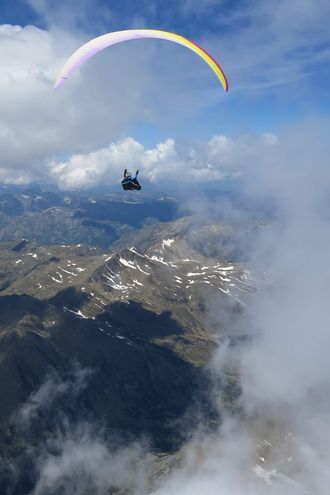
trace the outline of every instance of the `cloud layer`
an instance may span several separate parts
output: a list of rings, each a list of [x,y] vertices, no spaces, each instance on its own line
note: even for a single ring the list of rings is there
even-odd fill
[[[210,183],[230,177],[236,177],[242,173],[242,169],[248,166],[247,161],[260,159],[260,154],[266,154],[277,142],[276,136],[268,134],[258,136],[244,136],[235,140],[223,135],[215,136],[205,143],[201,143],[196,146],[181,142],[177,142],[173,139],[168,139],[157,144],[154,148],[148,149],[132,138],[128,137],[116,142],[112,143],[107,147],[85,154],[73,155],[68,161],[52,162],[49,167],[51,177],[62,189],[79,188],[86,188],[110,182],[117,182],[121,178],[124,168],[129,168],[133,172],[137,169],[141,169],[143,179],[153,183],[165,181],[167,186],[172,183],[174,185],[192,183]]]

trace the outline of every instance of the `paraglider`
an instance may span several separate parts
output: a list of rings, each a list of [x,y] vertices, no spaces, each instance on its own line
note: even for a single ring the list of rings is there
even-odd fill
[[[95,38],[86,43],[73,53],[65,63],[59,73],[55,82],[54,89],[58,88],[87,60],[100,51],[110,46],[123,42],[131,40],[148,38],[151,39],[160,39],[170,41],[186,47],[194,52],[202,58],[209,66],[217,76],[224,90],[228,93],[228,82],[224,73],[220,66],[205,50],[195,43],[180,35],[170,32],[152,29],[134,29],[107,33],[107,34]],[[137,180],[138,170],[134,178],[128,175],[127,170],[125,170],[122,182],[122,186],[124,190],[140,190],[141,186]]]
[[[159,30],[149,29],[137,29],[133,30],[127,30],[108,33],[93,39],[80,47],[64,64],[57,77],[54,87],[55,89],[62,85],[78,68],[82,64],[91,57],[102,50],[108,47],[125,41],[148,38],[157,39],[161,39],[173,42],[184,46],[193,51],[203,59],[210,67],[214,71],[223,87],[226,92],[228,91],[228,82],[224,73],[220,66],[205,50],[195,43],[178,34]]]
[[[137,170],[135,175],[133,178],[131,172],[128,172],[126,168],[124,172],[124,177],[122,181],[122,186],[124,190],[141,190],[141,186],[138,181],[137,176],[138,176],[139,170]]]

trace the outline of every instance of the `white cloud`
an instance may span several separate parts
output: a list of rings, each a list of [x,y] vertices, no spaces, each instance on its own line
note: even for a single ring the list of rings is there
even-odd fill
[[[32,495],[44,495],[59,491],[65,495],[79,495],[87,492],[101,495],[116,490],[136,489],[136,495],[141,495],[146,492],[146,459],[144,450],[140,444],[130,444],[126,447],[116,448],[106,436],[106,432],[96,428],[87,423],[79,423],[74,426],[65,422],[62,431],[58,431],[57,435],[49,438],[38,460],[38,478]]]
[[[48,411],[53,407],[55,402],[68,393],[73,397],[79,394],[87,384],[87,380],[90,376],[92,372],[89,368],[82,369],[79,365],[76,364],[69,375],[65,378],[64,378],[54,371],[50,372],[47,376],[44,382],[35,392],[31,394],[27,401],[23,405],[18,412],[17,418],[21,425],[29,428],[32,422],[38,418],[38,414]]]
[[[223,135],[214,136],[208,142],[193,146],[187,143],[177,142],[170,138],[157,144],[154,148],[148,149],[131,137],[112,143],[107,147],[85,154],[73,155],[69,160],[59,162],[53,161],[49,166],[51,179],[56,181],[61,188],[85,188],[102,184],[108,181],[112,183],[119,181],[125,167],[133,172],[137,169],[141,169],[141,180],[145,179],[153,183],[164,180],[168,183],[185,183],[202,182],[206,183],[221,180],[227,177],[234,177],[249,168],[249,160],[255,161],[277,144],[277,137],[270,133],[259,136],[244,136],[233,139]]]
[[[109,64],[102,64],[97,59],[83,79],[85,84],[81,84],[81,74],[77,75],[63,91],[56,92],[52,89],[57,72],[67,56],[81,43],[81,39],[72,36],[66,32],[47,32],[28,25],[24,28],[3,25],[0,30],[0,58],[2,66],[1,91],[1,127],[2,147],[1,166],[9,162],[16,164],[21,160],[30,162],[58,153],[71,152],[75,149],[88,149],[92,144],[101,142],[104,138],[119,131],[124,122],[134,116],[137,106],[140,106],[139,91],[143,92],[144,79],[143,74],[144,66],[142,57],[133,52],[122,51],[120,55],[109,54]],[[120,76],[120,72],[129,61],[132,74],[135,68],[137,76],[134,89],[128,80],[129,69],[125,78]],[[124,61],[122,56],[127,56],[128,60]]]
[[[86,492],[101,495],[115,489],[125,490],[129,488],[135,490],[136,495],[144,495],[147,490],[150,457],[146,452],[146,442],[131,442],[125,447],[117,434],[111,433],[89,414],[89,421],[82,421],[78,413],[72,418],[65,411],[65,398],[69,398],[71,406],[84,390],[92,373],[90,369],[81,367],[76,363],[64,376],[55,371],[49,373],[42,384],[21,407],[14,418],[19,429],[27,433],[27,438],[32,435],[28,454],[30,461],[30,474],[33,485],[29,491],[32,495],[44,495],[60,491],[65,495],[79,495]],[[20,476],[24,475],[17,458],[10,466],[9,471],[14,486],[20,483]],[[40,434],[40,445],[37,439]],[[51,420],[51,428],[48,427]]]
[[[282,213],[283,224],[276,236],[263,239],[262,250],[256,249],[256,260],[266,262],[261,257],[265,247],[272,253],[267,259],[267,271],[273,286],[255,300],[253,307],[255,325],[260,331],[260,338],[246,358],[247,374],[246,390],[250,401],[284,403],[288,400],[294,404],[306,401],[309,406],[311,391],[330,385],[329,376],[330,369],[327,350],[330,345],[330,337],[327,328],[329,273],[326,269],[330,244],[329,223],[327,214],[330,178],[329,162],[330,148],[328,140],[329,120],[313,120],[285,130],[275,152],[263,157],[263,162],[255,163],[254,186],[252,172],[246,185],[253,195],[258,190],[273,197]]]

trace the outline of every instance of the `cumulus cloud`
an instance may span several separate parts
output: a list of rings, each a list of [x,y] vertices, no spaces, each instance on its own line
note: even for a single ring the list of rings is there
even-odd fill
[[[58,183],[61,188],[85,188],[101,184],[109,180],[119,181],[124,168],[135,169],[142,169],[143,176],[152,183],[163,180],[168,184],[177,183],[179,176],[182,183],[192,183],[197,182],[208,183],[221,180],[230,177],[236,177],[247,167],[250,160],[256,160],[261,152],[265,153],[277,143],[277,136],[268,133],[258,136],[244,136],[234,139],[221,135],[214,136],[208,142],[195,145],[176,141],[170,138],[157,144],[154,148],[146,148],[140,143],[130,137],[111,143],[108,147],[99,149],[87,154],[73,155],[69,160],[59,162],[53,161],[49,166],[50,177]]]

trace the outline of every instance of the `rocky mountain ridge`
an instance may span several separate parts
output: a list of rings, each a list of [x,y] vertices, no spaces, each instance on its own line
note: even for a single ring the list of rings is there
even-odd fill
[[[46,438],[56,433],[63,421],[77,423],[92,418],[110,431],[128,438],[147,438],[155,452],[169,452],[177,449],[201,415],[206,425],[217,424],[220,419],[208,393],[210,382],[205,367],[219,342],[234,330],[221,320],[222,313],[233,318],[242,312],[249,297],[254,294],[256,281],[242,263],[221,257],[205,256],[199,244],[193,246],[186,234],[193,220],[183,218],[173,222],[146,226],[137,232],[136,245],[131,244],[132,236],[124,237],[110,251],[82,243],[38,246],[25,240],[7,241],[0,244],[0,393],[6,398],[0,411],[0,426],[2,437],[0,452],[10,462],[15,458],[22,474],[23,492],[15,487],[14,493],[26,493],[27,487],[33,486],[34,471],[26,467],[41,449]],[[223,389],[223,403],[233,404],[239,392],[238,377],[228,374]],[[221,236],[224,228],[212,226],[204,227],[206,237],[211,233]],[[17,419],[30,410],[28,431]],[[46,385],[55,381],[61,391],[60,404],[56,400],[56,387]],[[10,486],[11,475],[2,473],[3,486]],[[78,366],[78,376],[84,375],[83,383],[73,377]],[[217,312],[216,317],[209,312],[212,302]],[[47,394],[39,392],[48,388],[53,392]]]

